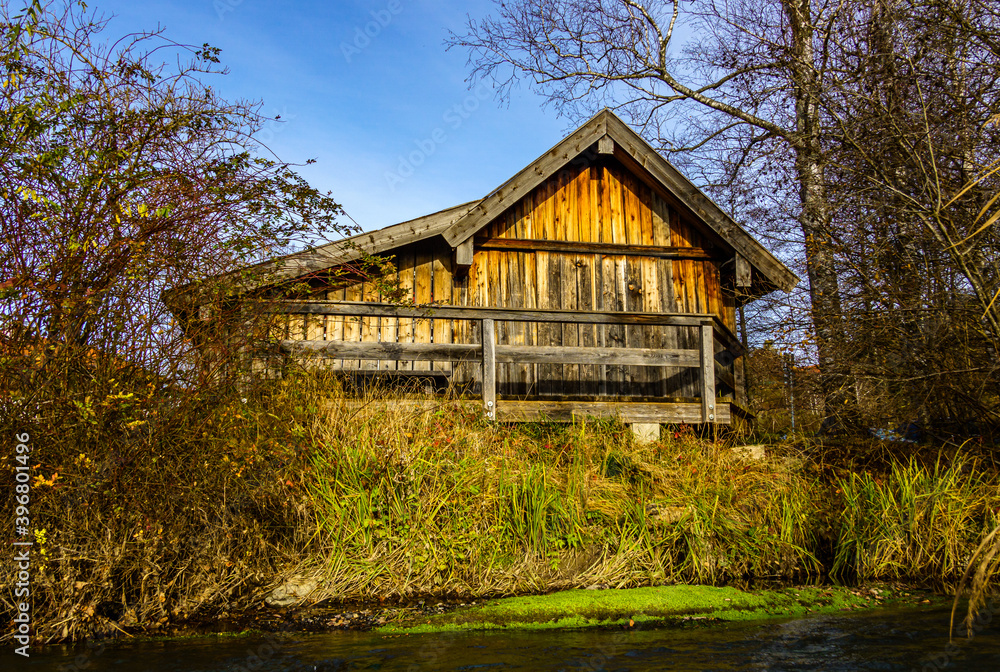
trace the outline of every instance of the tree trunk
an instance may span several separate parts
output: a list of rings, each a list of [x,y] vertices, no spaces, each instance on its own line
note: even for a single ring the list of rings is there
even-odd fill
[[[796,132],[791,142],[796,158],[795,165],[800,188],[801,209],[798,220],[805,239],[807,271],[810,288],[811,305],[825,407],[823,429],[832,429],[840,426],[845,403],[843,366],[837,354],[838,344],[842,342],[841,306],[838,279],[829,230],[829,214],[823,160],[819,98],[822,82],[815,62],[814,37],[810,0],[788,0],[784,5],[790,24],[792,44],[792,70],[795,104]]]

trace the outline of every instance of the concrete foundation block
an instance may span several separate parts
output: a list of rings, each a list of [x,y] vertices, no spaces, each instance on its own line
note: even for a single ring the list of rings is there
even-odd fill
[[[632,423],[630,427],[638,443],[646,443],[658,441],[660,437],[660,425],[657,423]]]
[[[734,453],[743,458],[749,460],[760,460],[765,459],[766,455],[765,445],[747,445],[745,446],[736,446],[732,449]]]

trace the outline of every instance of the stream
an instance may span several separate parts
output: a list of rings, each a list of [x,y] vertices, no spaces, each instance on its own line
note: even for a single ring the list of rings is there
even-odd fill
[[[113,670],[121,672],[326,672],[354,670],[440,670],[444,671],[565,670],[632,672],[655,670],[829,670],[965,670],[997,672],[1000,668],[1000,614],[983,613],[974,639],[958,638],[948,645],[948,609],[930,606],[925,610],[882,610],[759,622],[694,624],[654,630],[507,631],[389,636],[350,631],[321,634],[282,633],[249,637],[205,637],[181,640],[110,644],[106,647],[52,647],[32,651],[29,659],[14,654],[10,646],[0,654],[0,668],[6,671],[60,672]]]

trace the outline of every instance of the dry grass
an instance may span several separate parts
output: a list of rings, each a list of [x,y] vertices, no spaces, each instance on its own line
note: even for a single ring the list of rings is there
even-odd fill
[[[819,564],[808,549],[816,545],[807,478],[771,463],[745,463],[729,451],[684,433],[669,441],[639,446],[625,427],[611,421],[575,424],[493,425],[481,422],[475,409],[444,408],[426,413],[402,413],[380,394],[349,409],[339,405],[313,418],[306,429],[317,448],[309,476],[326,563],[314,568],[328,597],[355,599],[435,593],[457,595],[503,594],[602,584],[619,587],[683,581],[716,582],[743,576],[794,576],[818,572]]]
[[[181,399],[144,411],[142,430],[128,434],[97,431],[84,420],[36,431],[31,505],[36,544],[32,579],[37,641],[67,639],[258,607],[273,588],[294,575],[318,581],[311,599],[389,599],[416,596],[508,595],[598,584],[620,587],[682,582],[720,583],[743,577],[797,579],[831,570],[865,578],[958,579],[981,540],[997,522],[997,479],[957,460],[936,470],[914,463],[898,464],[888,476],[864,473],[833,479],[799,459],[744,460],[722,443],[707,442],[682,429],[652,444],[636,445],[629,430],[616,422],[504,425],[483,422],[476,406],[450,402],[419,412],[403,411],[396,393],[374,390],[349,400],[332,379],[303,375],[248,393]],[[1,564],[5,577],[13,576],[9,553]],[[9,457],[0,461],[5,476],[14,473]],[[989,584],[987,571],[976,585]],[[5,601],[13,592],[0,586]]]

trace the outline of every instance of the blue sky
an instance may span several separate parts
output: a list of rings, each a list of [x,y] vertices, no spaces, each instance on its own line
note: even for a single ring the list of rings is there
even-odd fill
[[[198,45],[207,43],[222,49],[221,58],[231,74],[208,80],[226,98],[262,99],[266,114],[280,114],[284,122],[265,128],[263,138],[281,159],[299,162],[314,158],[318,162],[300,171],[314,186],[330,191],[364,229],[371,230],[481,197],[554,145],[574,124],[558,117],[524,86],[507,105],[497,103],[490,87],[468,90],[467,52],[444,47],[449,30],[462,31],[468,16],[483,17],[492,5],[487,0],[437,1],[392,0],[319,2],[311,0],[291,3],[260,0],[92,0],[87,6],[107,15],[115,15],[108,28],[108,37],[163,26],[171,40]]]

